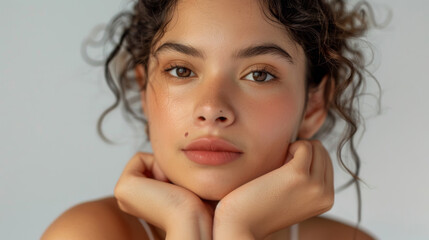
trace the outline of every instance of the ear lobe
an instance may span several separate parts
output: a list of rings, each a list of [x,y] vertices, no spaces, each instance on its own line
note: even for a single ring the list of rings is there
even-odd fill
[[[142,65],[140,64],[135,67],[135,72],[136,80],[139,86],[141,98],[141,102],[143,110],[143,111],[147,118],[146,111],[146,91],[145,87],[146,81],[146,76],[145,71]]]
[[[298,133],[298,138],[303,139],[309,139],[314,136],[323,124],[327,116],[328,110],[327,105],[330,104],[326,101],[330,101],[331,97],[327,99],[325,97],[325,90],[329,92],[329,96],[331,96],[332,88],[331,84],[326,84],[330,77],[327,75],[323,77],[323,78],[320,84],[315,88],[309,89],[307,103],[304,116]],[[325,88],[330,87],[329,91]]]
[[[140,64],[138,64],[135,68],[135,72],[136,80],[138,84],[140,89],[142,90],[144,88],[146,79],[145,74],[145,72],[143,66]]]

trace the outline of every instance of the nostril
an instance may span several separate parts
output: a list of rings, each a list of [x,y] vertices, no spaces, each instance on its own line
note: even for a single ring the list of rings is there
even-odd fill
[[[218,117],[219,121],[224,122],[228,119],[225,117],[219,117],[219,119]]]
[[[203,121],[207,120],[204,118],[206,117],[201,116],[200,117],[199,115],[198,120]]]

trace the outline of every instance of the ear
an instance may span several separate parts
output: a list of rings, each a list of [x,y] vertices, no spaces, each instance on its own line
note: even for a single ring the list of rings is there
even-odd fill
[[[144,68],[141,64],[138,64],[135,68],[135,72],[136,80],[139,86],[141,98],[141,102],[144,114],[147,116],[146,113],[146,91],[145,87],[146,81],[146,76]]]
[[[144,67],[140,64],[138,64],[135,68],[135,72],[136,80],[138,84],[140,89],[143,89],[144,86],[146,81],[145,72]]]
[[[302,122],[298,134],[298,139],[309,139],[315,135],[317,131],[321,128],[327,116],[328,110],[328,105],[331,98],[333,88],[332,84],[326,84],[330,79],[328,75],[323,77],[323,78],[320,84],[316,88],[309,89],[306,107]],[[325,97],[326,93],[328,97],[327,100]],[[330,89],[325,89],[328,87]]]

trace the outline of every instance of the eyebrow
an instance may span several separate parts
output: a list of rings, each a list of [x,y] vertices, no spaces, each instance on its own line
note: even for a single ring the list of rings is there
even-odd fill
[[[191,46],[183,44],[172,42],[167,42],[163,44],[154,51],[154,54],[155,56],[161,52],[165,51],[166,50],[171,50],[179,52],[184,54],[189,55],[194,57],[205,58],[205,56],[202,51],[199,50]]]
[[[267,55],[267,54],[281,57],[294,65],[294,60],[288,52],[279,46],[275,44],[271,43],[265,43],[267,44],[254,45],[247,47],[236,52],[233,56],[235,58],[246,58],[253,57],[261,55]],[[154,53],[155,56],[161,52],[168,50],[172,50],[191,56],[205,59],[205,54],[200,50],[189,45],[173,42],[166,42],[156,49]]]
[[[256,45],[248,47],[238,51],[234,56],[237,58],[246,58],[253,57],[261,55],[265,55],[269,54],[270,55],[279,56],[291,63],[294,64],[294,61],[290,54],[285,50],[276,44],[268,43],[269,44]]]

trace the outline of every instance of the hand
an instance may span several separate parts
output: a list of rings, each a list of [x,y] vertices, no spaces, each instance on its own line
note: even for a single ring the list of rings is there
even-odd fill
[[[232,191],[221,200],[215,212],[213,232],[215,239],[262,239],[274,232],[327,211],[332,207],[334,200],[333,171],[332,164],[328,153],[319,141],[298,141],[288,146],[289,158],[283,166],[253,180]]]
[[[116,199],[121,210],[127,213],[143,219],[164,230],[167,234],[166,239],[188,239],[203,240],[212,238],[212,225],[213,213],[202,201],[197,195],[188,190],[170,183],[159,167],[152,154],[144,153],[137,153],[127,164],[117,183],[114,192]]]

